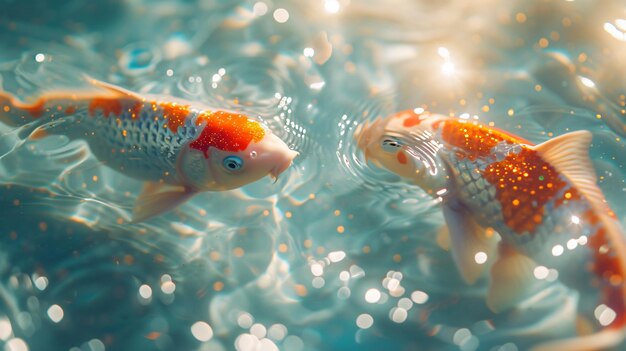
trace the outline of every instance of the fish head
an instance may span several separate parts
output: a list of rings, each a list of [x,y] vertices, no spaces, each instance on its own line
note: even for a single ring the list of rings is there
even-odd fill
[[[442,146],[438,141],[438,133],[437,129],[440,122],[449,118],[445,116],[425,112],[420,109],[403,111],[384,118],[380,118],[370,123],[366,122],[358,127],[354,135],[358,146],[364,154],[366,160],[381,168],[387,169],[401,177],[410,179],[426,190],[443,187],[443,181],[440,173],[445,171],[445,166],[439,152]]]
[[[280,174],[287,170],[298,153],[290,149],[287,144],[258,121],[239,114],[223,114],[212,119],[208,120],[199,136],[185,147],[179,159],[179,170],[182,175],[183,181],[187,185],[202,191],[217,191],[235,189],[261,179],[268,175],[276,180]]]

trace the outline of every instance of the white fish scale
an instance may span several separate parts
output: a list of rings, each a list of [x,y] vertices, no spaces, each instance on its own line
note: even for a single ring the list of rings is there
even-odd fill
[[[115,116],[105,117],[98,110],[94,116],[82,116],[80,126],[93,153],[102,161],[112,168],[139,179],[157,181],[161,179],[172,182],[176,181],[176,160],[183,145],[192,140],[199,134],[199,128],[190,121],[195,118],[187,118],[184,126],[179,127],[176,133],[164,127],[165,121],[161,118],[155,122],[155,113],[148,104],[140,113],[139,117],[133,120],[129,112],[124,112],[119,116],[120,124]],[[122,134],[126,129],[126,137]]]
[[[586,200],[571,201],[566,205],[554,207],[552,202],[546,204],[542,222],[536,229],[534,234],[530,239],[523,242],[518,241],[517,244],[520,249],[528,253],[537,253],[543,250],[545,255],[551,256],[552,247],[559,245],[566,247],[567,243],[570,239],[577,239],[583,235],[588,236],[596,233],[597,227],[586,222],[582,215],[584,213],[591,209],[591,205]],[[572,216],[576,216],[581,223],[573,223]]]
[[[535,259],[539,263],[551,267],[567,270],[580,270],[585,269],[572,262],[582,262],[579,254],[577,259],[568,254],[567,244],[570,239],[578,239],[581,235],[590,236],[598,229],[583,220],[583,214],[592,208],[586,200],[569,201],[566,205],[555,206],[555,200],[550,201],[546,204],[541,224],[537,226],[534,233],[517,233],[506,225],[502,213],[502,208],[496,196],[496,188],[485,180],[477,170],[484,170],[489,163],[485,159],[472,161],[453,159],[453,172],[455,176],[458,195],[462,203],[471,210],[481,225],[493,227],[505,241],[510,243],[520,251]],[[564,250],[563,257],[556,257],[551,253],[555,245],[561,245]],[[565,191],[572,186],[567,179],[568,185],[564,186],[560,193],[555,195],[555,199],[562,198]],[[577,216],[581,220],[579,224],[572,223],[572,216]]]
[[[479,165],[475,161],[463,160],[453,160],[452,164],[454,165],[453,170],[457,184],[456,187],[462,201],[465,205],[474,211],[480,209],[484,210],[480,212],[489,212],[484,214],[492,218],[501,218],[501,209],[495,197],[495,190],[492,185],[487,182],[481,175]],[[495,203],[499,206],[494,206]]]
[[[536,230],[534,235],[509,236],[509,239],[516,239],[515,246],[519,251],[531,257],[539,265],[558,270],[559,280],[572,287],[588,289],[593,287],[593,279],[594,275],[590,270],[590,264],[594,259],[594,253],[588,243],[583,244],[578,240],[582,236],[591,236],[599,229],[597,225],[592,225],[581,220],[580,224],[572,223],[571,217],[572,213],[583,212],[591,206],[585,201],[579,201],[550,210]],[[569,241],[574,241],[571,245]]]

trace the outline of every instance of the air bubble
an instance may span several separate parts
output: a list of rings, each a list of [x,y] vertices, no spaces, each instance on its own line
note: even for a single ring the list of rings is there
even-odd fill
[[[160,51],[155,47],[150,44],[144,43],[133,43],[123,48],[118,64],[121,70],[126,74],[133,76],[141,75],[153,72],[159,62],[161,61],[162,57]]]

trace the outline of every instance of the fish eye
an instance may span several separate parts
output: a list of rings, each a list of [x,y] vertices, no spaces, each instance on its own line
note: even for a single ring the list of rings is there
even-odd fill
[[[243,161],[240,157],[236,156],[228,156],[224,158],[222,163],[224,168],[229,171],[236,171],[240,170],[243,166]]]
[[[397,138],[391,137],[385,137],[381,142],[381,146],[384,151],[393,153],[398,151],[398,150],[402,145],[402,144]]]

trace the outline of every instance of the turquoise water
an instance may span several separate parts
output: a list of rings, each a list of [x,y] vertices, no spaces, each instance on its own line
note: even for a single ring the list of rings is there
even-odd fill
[[[419,189],[365,163],[351,139],[357,124],[404,109],[422,107],[438,113],[469,114],[538,143],[571,130],[588,129],[595,135],[591,153],[602,188],[620,220],[626,216],[624,175],[626,123],[626,6],[618,1],[540,1],[378,1],[336,0],[282,1],[22,1],[0,0],[0,81],[2,88],[24,98],[55,89],[84,87],[80,72],[143,93],[166,94],[255,114],[301,155],[275,185],[267,178],[235,191],[201,194],[172,212],[138,225],[127,222],[141,183],[114,171],[94,158],[85,143],[56,136],[23,143],[16,131],[2,125],[0,146],[0,344],[6,350],[288,350],[523,350],[534,342],[573,335],[577,294],[554,281],[518,309],[494,315],[485,305],[486,277],[473,286],[464,285],[449,256],[436,242],[443,220],[438,205]]]

